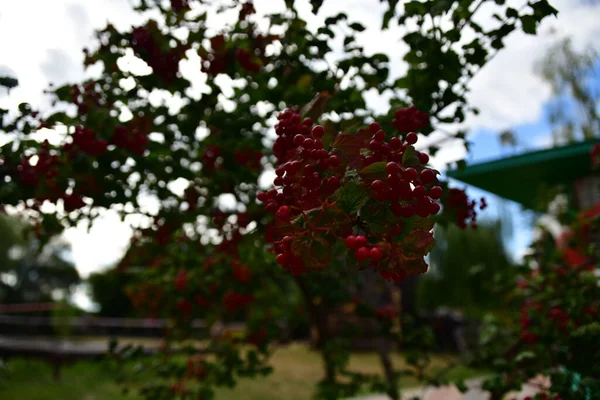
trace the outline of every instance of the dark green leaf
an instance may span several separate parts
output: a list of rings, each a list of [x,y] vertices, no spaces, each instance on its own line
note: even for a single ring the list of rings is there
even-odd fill
[[[351,24],[349,24],[349,27],[354,30],[358,32],[361,32],[365,30],[366,28],[361,24],[357,22]]]
[[[537,30],[537,22],[534,16],[532,15],[524,15],[520,18],[522,25],[522,31],[528,34],[535,35]]]
[[[337,200],[337,204],[346,214],[353,214],[358,212],[366,203],[369,199],[369,195],[359,182],[348,182],[341,188],[334,195]]]
[[[379,179],[384,179],[387,177],[386,166],[387,162],[381,161],[383,162],[378,162],[371,164],[363,169],[359,172],[362,179],[366,181],[371,181]]]

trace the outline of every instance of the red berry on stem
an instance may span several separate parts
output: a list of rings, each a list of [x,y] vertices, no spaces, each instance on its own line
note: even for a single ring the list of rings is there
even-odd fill
[[[417,155],[421,164],[424,165],[426,165],[429,161],[429,156],[425,153],[419,152]]]
[[[360,247],[355,253],[355,259],[356,257],[357,261],[362,262],[369,258],[370,256],[370,250],[366,247]]]
[[[386,170],[388,174],[398,174],[401,172],[401,168],[399,164],[395,162],[388,162],[386,166]]]
[[[423,169],[425,170],[421,171],[420,176],[421,181],[424,185],[428,185],[433,183],[434,181],[435,183],[436,177],[434,171],[430,169]]]
[[[369,125],[369,131],[374,134],[380,130],[381,130],[381,125],[375,122],[374,122]]]
[[[382,251],[377,247],[375,247],[370,250],[370,258],[375,262],[376,262],[380,261],[383,255]]]
[[[418,136],[416,133],[412,132],[406,135],[406,142],[412,145],[416,143],[418,140]]]
[[[432,202],[431,205],[430,209],[430,213],[433,215],[437,214],[440,210],[440,204],[436,202]]]
[[[427,195],[427,191],[425,187],[423,186],[416,186],[413,190],[413,194],[415,198],[419,198],[424,197]]]
[[[429,191],[429,196],[433,199],[439,199],[441,198],[443,193],[443,189],[439,186],[433,186]]]
[[[397,150],[401,148],[402,147],[402,143],[401,139],[397,137],[390,138],[389,145],[392,150]]]
[[[358,244],[355,236],[348,236],[344,241],[346,248],[353,250],[358,248]]]
[[[294,141],[294,145],[299,146],[301,146],[304,142],[305,138],[306,139],[304,135],[300,134],[296,134],[298,135],[295,135],[293,141]]]
[[[369,147],[372,151],[376,151],[379,150],[381,146],[381,142],[375,140],[371,140],[369,143]]]
[[[382,181],[380,180],[376,180],[372,182],[370,186],[375,191],[381,191],[385,189],[386,188],[386,184]]]
[[[338,156],[336,155],[331,155],[328,159],[328,164],[331,168],[335,168],[340,165],[340,160]]]
[[[382,142],[384,141],[386,137],[386,133],[382,130],[378,130],[373,136],[372,139],[378,142]]]
[[[289,221],[291,217],[291,213],[288,207],[286,206],[282,206],[277,210],[276,217],[277,219],[283,221]]]
[[[319,125],[313,127],[312,132],[313,137],[319,139],[324,136],[324,134],[325,132],[323,127]]]
[[[364,247],[368,245],[368,241],[366,237],[361,235],[357,236],[355,236],[355,239],[357,243],[357,247]]]
[[[409,168],[411,167],[404,169],[404,173],[403,175],[406,180],[411,181],[412,181],[416,179],[418,175],[417,171],[413,168]]]
[[[286,254],[284,253],[280,253],[282,254],[278,254],[276,258],[276,261],[279,265],[284,266],[287,262],[288,258]]]

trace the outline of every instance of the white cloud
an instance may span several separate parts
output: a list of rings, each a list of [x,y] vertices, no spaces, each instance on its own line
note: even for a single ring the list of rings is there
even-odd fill
[[[513,34],[505,41],[506,47],[488,64],[480,72],[472,81],[469,101],[481,109],[481,115],[468,119],[467,124],[471,129],[484,128],[498,131],[516,125],[538,121],[542,115],[542,108],[551,96],[550,88],[535,74],[534,65],[557,39],[569,36],[573,38],[573,43],[578,50],[590,45],[600,49],[600,24],[597,19],[600,14],[600,3],[587,4],[577,0],[555,0],[550,2],[560,11],[557,18],[550,17],[541,24],[538,35],[534,36],[518,33]],[[550,34],[551,29],[555,29],[555,35]]]

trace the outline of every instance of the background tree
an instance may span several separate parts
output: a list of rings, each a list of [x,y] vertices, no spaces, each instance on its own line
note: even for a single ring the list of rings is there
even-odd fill
[[[2,273],[5,277],[0,284],[0,301],[5,303],[42,302],[58,299],[67,299],[74,288],[81,280],[75,267],[68,259],[70,245],[59,237],[54,237],[44,245],[34,237],[26,234],[26,223],[17,217],[0,215],[0,231],[5,236],[2,241],[2,252],[0,256],[3,261]]]
[[[452,225],[445,227],[437,226],[435,231],[436,245],[430,254],[430,272],[420,278],[419,293],[419,306],[428,310],[444,306],[463,311],[468,316],[480,318],[488,311],[501,311],[502,299],[497,295],[503,282],[511,282],[517,272],[505,248],[503,236],[502,221],[482,221],[476,230],[462,230]]]
[[[132,280],[128,274],[116,269],[110,269],[90,274],[86,281],[91,299],[99,306],[98,315],[108,317],[131,317],[135,315],[135,311],[127,292],[127,286],[131,284]]]
[[[581,51],[574,50],[571,38],[565,38],[550,48],[544,58],[537,65],[538,74],[551,86],[553,98],[551,102],[549,119],[553,129],[554,144],[571,143],[577,140],[588,140],[600,137],[600,118],[598,108],[600,101],[600,58],[594,48],[589,47]]]

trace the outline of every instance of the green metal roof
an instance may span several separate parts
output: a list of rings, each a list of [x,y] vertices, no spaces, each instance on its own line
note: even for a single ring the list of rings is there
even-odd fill
[[[573,144],[566,146],[531,152],[487,162],[470,165],[461,170],[450,170],[446,172],[448,176],[502,197],[521,204],[527,208],[536,210],[538,197],[545,188],[563,184],[570,186],[578,178],[591,175],[591,161],[590,152],[594,144],[599,142],[595,140]]]

